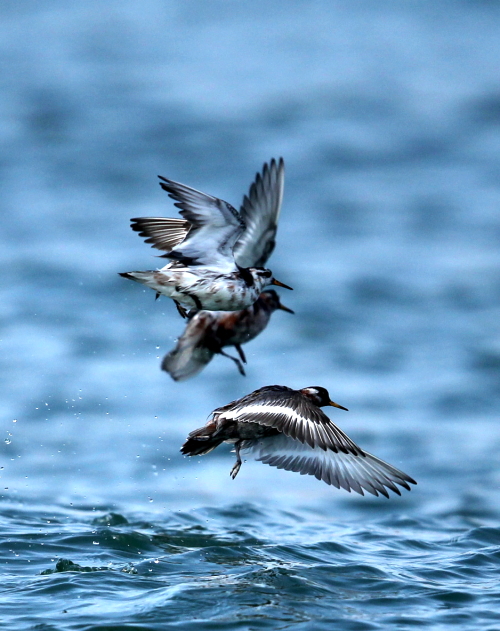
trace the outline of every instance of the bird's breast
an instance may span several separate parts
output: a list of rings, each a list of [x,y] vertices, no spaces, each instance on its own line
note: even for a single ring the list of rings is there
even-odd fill
[[[197,293],[205,309],[227,311],[236,311],[244,309],[252,305],[259,295],[254,288],[248,288],[241,279],[222,276],[200,281],[197,287]]]

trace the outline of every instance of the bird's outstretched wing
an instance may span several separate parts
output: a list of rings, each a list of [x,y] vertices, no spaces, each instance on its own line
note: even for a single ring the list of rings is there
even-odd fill
[[[297,391],[283,386],[268,386],[258,390],[227,406],[213,412],[221,411],[220,419],[255,423],[273,428],[294,440],[308,445],[313,449],[318,447],[322,450],[328,450],[359,455],[365,453],[341,430],[336,426],[322,410],[307,399]]]
[[[184,185],[159,176],[161,186],[175,202],[175,206],[180,209],[180,214],[192,225],[184,241],[174,247],[165,257],[183,262],[191,266],[206,266],[215,267],[224,273],[229,273],[237,269],[234,261],[233,248],[245,226],[237,211],[229,204],[223,200],[206,194]]]
[[[410,484],[417,484],[412,478],[400,470],[372,455],[360,450],[357,454],[350,452],[324,450],[320,447],[312,447],[283,434],[259,439],[243,441],[242,448],[247,455],[253,456],[256,460],[284,470],[297,472],[303,475],[312,475],[328,484],[364,495],[364,490],[376,496],[381,494],[388,498],[388,489],[401,496],[398,486],[410,491]]]
[[[143,236],[148,237],[147,242],[159,249],[166,251],[165,257],[192,266],[203,266],[216,268],[222,273],[230,273],[237,270],[233,254],[233,247],[246,226],[236,210],[228,203],[184,185],[159,176],[161,186],[175,202],[175,206],[179,208],[184,219],[162,218],[132,218],[132,228]]]
[[[146,237],[145,242],[153,245],[151,246],[165,252],[169,252],[185,239],[192,225],[186,220],[174,218],[152,217],[131,218],[131,226],[134,231],[138,232],[140,237]]]
[[[217,319],[213,312],[205,311],[200,311],[191,318],[187,324],[184,332],[178,340],[175,348],[164,357],[161,366],[162,370],[166,371],[176,381],[182,381],[194,376],[200,372],[211,360],[215,354],[203,343],[208,330]]]
[[[275,239],[283,195],[284,181],[284,162],[281,157],[278,162],[273,158],[269,164],[265,163],[261,174],[257,173],[255,180],[252,184],[248,194],[244,198],[240,210],[240,214],[246,226],[244,233],[240,236],[234,248],[234,256],[238,264],[242,267],[261,267],[265,265],[275,246]]]

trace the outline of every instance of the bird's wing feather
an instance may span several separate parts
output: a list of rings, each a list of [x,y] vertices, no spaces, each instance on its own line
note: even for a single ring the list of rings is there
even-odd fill
[[[284,470],[297,472],[303,475],[313,475],[318,479],[336,487],[345,489],[349,492],[352,490],[362,495],[366,491],[376,496],[380,494],[389,497],[388,489],[401,496],[398,486],[410,491],[410,484],[417,484],[412,478],[395,467],[366,452],[354,453],[335,452],[329,449],[325,451],[319,447],[313,448],[286,435],[280,434],[276,436],[244,441],[242,448],[246,454],[253,456],[256,460]]]
[[[245,225],[238,213],[231,205],[224,201],[206,194],[184,185],[159,176],[161,186],[175,202],[175,206],[179,208],[182,216],[191,226],[186,238],[180,243],[173,247],[166,257],[183,262],[191,266],[205,266],[216,267],[226,274],[237,270],[233,254],[233,248],[237,240],[244,229]]]
[[[278,162],[273,158],[269,164],[265,163],[261,174],[257,173],[255,180],[252,184],[248,194],[244,198],[240,210],[240,214],[246,226],[245,230],[236,243],[234,250],[234,256],[238,264],[242,267],[263,267],[271,254],[275,246],[275,239],[283,195],[284,181],[284,162],[281,157]]]
[[[177,342],[176,347],[163,358],[161,369],[170,374],[175,381],[182,381],[194,376],[200,372],[211,360],[215,354],[203,343],[207,331],[215,321],[216,317],[212,312],[206,311],[200,311],[191,318],[188,322],[184,332]]]
[[[313,448],[318,447],[324,450],[340,451],[346,453],[360,454],[364,452],[341,430],[336,426],[322,410],[307,399],[297,391],[279,386],[278,388],[265,387],[233,403],[230,409],[223,414],[224,419],[242,422],[251,422],[273,428],[292,438],[308,445]]]
[[[155,217],[140,217],[131,219],[131,226],[134,231],[139,232],[139,236],[148,238],[144,242],[152,244],[153,247],[166,252],[170,252],[173,248],[185,239],[191,227],[190,223],[184,219]]]

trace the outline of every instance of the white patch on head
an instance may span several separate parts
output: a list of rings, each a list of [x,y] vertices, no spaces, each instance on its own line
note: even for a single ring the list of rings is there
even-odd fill
[[[306,392],[312,395],[319,395],[319,391],[315,388],[313,387],[310,387],[302,389],[302,392]]]

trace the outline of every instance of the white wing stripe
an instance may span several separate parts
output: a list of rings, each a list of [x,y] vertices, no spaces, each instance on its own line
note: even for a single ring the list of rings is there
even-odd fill
[[[253,422],[278,429],[278,431],[301,442],[305,442],[313,448],[318,447],[324,449],[338,450],[355,454],[363,454],[362,450],[346,435],[323,413],[315,417],[306,416],[296,409],[287,405],[284,401],[277,400],[276,403],[267,403],[251,402],[224,412],[222,417],[226,420],[235,420],[241,422]],[[306,409],[305,414],[311,411]]]
[[[256,417],[255,423],[256,421],[258,424],[258,415],[263,414],[275,414],[279,413],[286,414],[290,419],[292,421],[303,424],[308,424],[312,422],[309,419],[303,416],[291,408],[286,406],[263,404],[257,402],[248,405],[224,412],[224,418],[230,420],[235,420],[244,415],[248,414]]]

